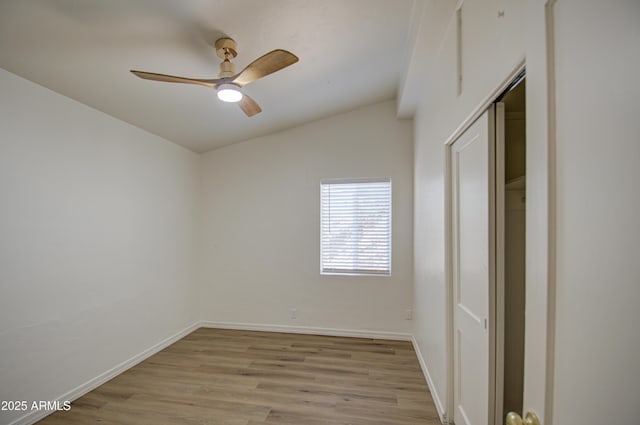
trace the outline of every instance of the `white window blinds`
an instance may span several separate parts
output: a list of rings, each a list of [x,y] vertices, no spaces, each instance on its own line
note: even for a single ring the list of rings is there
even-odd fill
[[[391,181],[387,179],[361,181],[322,181],[321,186],[321,274],[345,274],[390,275],[391,269]]]

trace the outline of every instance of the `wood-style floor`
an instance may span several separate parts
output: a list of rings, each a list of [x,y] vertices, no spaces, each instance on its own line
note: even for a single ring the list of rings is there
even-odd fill
[[[202,328],[73,402],[71,410],[57,412],[40,421],[40,425],[82,424],[189,425],[249,425],[268,424],[297,425],[440,425],[439,419],[410,342],[212,329]]]

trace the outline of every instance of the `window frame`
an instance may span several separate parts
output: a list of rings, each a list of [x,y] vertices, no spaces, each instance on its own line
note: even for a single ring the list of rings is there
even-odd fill
[[[320,206],[319,210],[320,216],[319,224],[320,230],[320,276],[349,276],[372,277],[389,277],[392,275],[393,243],[393,237],[392,233],[393,225],[393,186],[391,177],[378,177],[376,178],[326,178],[320,180],[320,188],[319,192],[320,200]],[[389,221],[388,236],[388,270],[380,272],[359,270],[346,271],[325,271],[323,260],[323,215],[323,186],[334,184],[358,184],[361,183],[388,183],[389,195],[389,213],[388,217]]]

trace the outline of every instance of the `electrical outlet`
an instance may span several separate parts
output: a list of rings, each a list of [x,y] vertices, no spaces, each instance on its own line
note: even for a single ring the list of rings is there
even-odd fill
[[[405,320],[412,320],[413,318],[413,310],[409,308],[405,310]]]
[[[297,308],[291,308],[290,311],[290,318],[295,320],[297,317]]]

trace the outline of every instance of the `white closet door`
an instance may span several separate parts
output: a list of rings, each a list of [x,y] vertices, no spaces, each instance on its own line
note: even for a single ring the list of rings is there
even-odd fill
[[[494,423],[495,395],[495,337],[493,329],[495,325],[495,215],[495,160],[494,107],[486,112],[452,145],[451,164],[452,179],[453,247],[454,353],[454,420],[457,425],[488,425]]]

